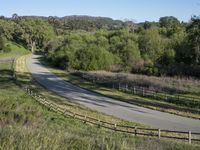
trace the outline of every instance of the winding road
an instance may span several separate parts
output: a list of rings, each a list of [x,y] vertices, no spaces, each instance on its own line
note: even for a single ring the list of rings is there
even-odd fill
[[[38,61],[40,56],[36,55],[32,55],[26,59],[26,63],[28,69],[32,75],[37,81],[48,89],[75,102],[83,105],[95,110],[126,120],[132,121],[144,124],[149,125],[156,128],[172,130],[181,131],[185,131],[200,132],[200,120],[197,120],[179,116],[162,112],[149,109],[130,104],[106,97],[99,94],[88,91],[72,84],[61,79],[52,73],[44,66]]]

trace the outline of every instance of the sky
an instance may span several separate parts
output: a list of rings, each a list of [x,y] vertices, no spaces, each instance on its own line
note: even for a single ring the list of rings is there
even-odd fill
[[[32,15],[37,16],[60,16],[58,17],[73,15],[84,15],[95,16],[110,17],[114,19],[127,20],[132,20],[135,22],[154,21],[158,21],[160,17],[167,16],[173,16],[177,17],[180,21],[184,21],[186,22],[190,20],[191,16],[196,15],[200,15],[200,0],[0,0],[0,16],[11,17],[15,13],[21,16],[24,15],[28,16]]]

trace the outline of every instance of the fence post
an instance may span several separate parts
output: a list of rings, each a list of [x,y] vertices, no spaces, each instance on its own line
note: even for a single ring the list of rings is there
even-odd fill
[[[154,90],[153,92],[153,96],[155,100],[156,95]]]
[[[51,111],[52,103],[50,103],[49,107],[49,111],[50,109]]]
[[[119,87],[118,87],[120,91],[120,82],[119,84]]]
[[[134,94],[136,94],[136,89],[134,85]]]
[[[114,124],[114,128],[116,131],[117,128],[117,124]]]
[[[145,96],[145,91],[143,87],[142,94],[143,92],[143,96]]]
[[[134,130],[135,136],[137,136],[137,127],[135,127]]]
[[[101,123],[99,119],[98,121],[98,128],[100,128],[100,123]]]
[[[87,116],[85,114],[84,120],[85,118],[84,123],[88,122],[87,121]]]
[[[188,134],[188,141],[190,145],[191,143],[192,138],[191,135],[191,131],[189,131]]]
[[[160,140],[161,136],[161,131],[162,130],[158,129],[158,137]]]

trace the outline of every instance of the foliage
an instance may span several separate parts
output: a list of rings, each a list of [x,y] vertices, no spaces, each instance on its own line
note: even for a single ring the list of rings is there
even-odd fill
[[[187,28],[188,42],[189,46],[191,50],[189,56],[193,61],[192,63],[200,65],[200,17],[198,17],[194,16],[191,20],[191,22]]]
[[[40,106],[35,100],[27,95],[14,84],[12,80],[3,78],[0,78],[0,111],[1,109],[0,118],[1,118],[0,123],[0,149],[30,149],[30,145],[32,149],[48,149],[52,150],[61,149],[61,150],[68,149],[80,149],[84,150],[97,149],[139,149],[137,150],[143,149],[152,150],[150,149],[164,150],[173,149],[192,150],[199,149],[199,145],[191,145],[182,143],[160,140],[136,137],[129,135],[121,133],[113,132],[106,130],[102,128],[98,128],[94,126],[87,125],[80,121],[78,121],[72,118],[64,117],[49,110],[44,107]]]
[[[4,42],[2,36],[0,34],[0,52],[4,47]]]
[[[139,38],[139,43],[140,49],[144,58],[147,56],[150,59],[154,61],[155,61],[162,56],[165,48],[166,47],[164,42],[165,42],[164,40],[159,33],[157,29],[158,28],[151,28],[153,29],[146,30]]]
[[[24,47],[18,44],[13,42],[7,41],[5,44],[3,51],[3,53],[0,53],[0,58],[11,57],[18,57],[16,56],[24,55],[29,53]]]
[[[2,49],[2,37],[15,42],[33,51],[38,50],[45,53],[46,59],[54,65],[60,68],[65,69],[92,70],[122,71],[154,75],[177,75],[198,76],[198,70],[200,63],[200,42],[199,17],[192,17],[189,23],[180,22],[177,18],[170,16],[161,17],[158,22],[147,22],[136,24],[131,21],[124,21],[114,20],[110,18],[99,17],[81,16],[51,17],[41,17],[33,16],[27,17],[14,14],[12,18],[0,17],[0,29],[2,29],[0,41],[0,49]],[[190,69],[190,73],[185,70],[185,66]],[[9,47],[5,48],[9,51]]]

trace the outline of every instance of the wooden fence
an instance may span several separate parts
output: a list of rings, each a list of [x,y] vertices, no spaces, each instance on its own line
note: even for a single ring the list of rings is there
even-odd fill
[[[136,86],[132,85],[128,83],[119,83],[121,82],[116,83],[109,81],[103,81],[100,79],[83,74],[78,72],[73,74],[79,76],[82,78],[93,83],[101,85],[105,87],[116,89],[122,91],[126,93],[132,94],[144,97],[151,98],[156,100],[163,101],[170,103],[177,104],[181,106],[192,107],[190,108],[196,109],[200,109],[200,98],[191,96],[185,96],[178,94],[172,94],[166,93],[156,90],[150,90],[147,88]]]
[[[98,126],[99,128],[101,127],[117,132],[121,132],[134,135],[135,136],[139,136],[156,137],[160,139],[162,138],[169,139],[173,139],[178,140],[187,141],[189,144],[194,143],[200,144],[200,133],[188,131],[189,132],[178,131],[174,131],[158,129],[148,128],[144,128],[135,126],[131,126],[118,124],[111,122],[109,122],[102,120],[89,116],[75,112],[73,112],[68,109],[62,107],[53,102],[46,100],[45,97],[44,97],[37,93],[32,89],[22,84],[17,80],[17,76],[14,70],[13,74],[14,73],[13,77],[17,85],[22,89],[29,95],[35,99],[38,102],[43,105],[50,110],[51,110],[64,116],[73,118],[81,121],[84,123],[86,123]]]
[[[200,143],[200,133],[191,132],[191,131],[186,132],[180,131],[174,131],[158,129],[148,128],[144,128],[135,126],[131,126],[123,125],[118,124],[105,121],[75,112],[73,112],[65,108],[61,107],[55,103],[47,100],[45,98],[38,94],[34,92],[33,91],[33,90],[27,87],[22,86],[19,81],[16,80],[16,83],[32,97],[41,104],[48,108],[48,109],[58,113],[65,116],[71,117],[75,119],[77,119],[83,122],[84,123],[86,123],[98,126],[99,128],[102,127],[117,132],[121,132],[134,135],[135,136],[141,136],[156,137],[160,139],[163,138],[168,139],[172,139],[186,141],[191,144],[192,143]]]
[[[8,76],[12,78],[14,75],[14,70],[15,58],[7,58],[5,59],[0,59],[0,65],[3,64],[7,64],[9,65],[5,67],[7,68],[3,67],[4,68],[0,67],[1,69],[0,70],[0,74],[1,76],[5,76],[5,74],[7,78]]]

